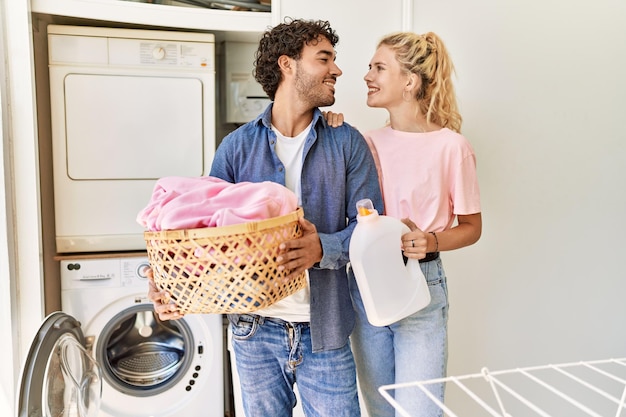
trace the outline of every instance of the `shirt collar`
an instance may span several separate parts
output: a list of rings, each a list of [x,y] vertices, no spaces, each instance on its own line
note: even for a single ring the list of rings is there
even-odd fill
[[[266,127],[266,128],[271,129],[271,114],[273,106],[273,101],[267,107],[264,112],[257,117],[254,121],[255,125],[260,123]],[[315,108],[313,118],[312,128],[314,129],[318,123],[322,123],[324,127],[328,127],[327,121],[323,116],[321,111],[319,108]]]

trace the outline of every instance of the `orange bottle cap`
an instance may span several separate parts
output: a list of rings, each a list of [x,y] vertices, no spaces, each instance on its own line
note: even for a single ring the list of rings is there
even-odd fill
[[[361,216],[367,216],[371,214],[371,210],[368,209],[368,208],[361,206],[359,207],[358,208],[358,214]]]

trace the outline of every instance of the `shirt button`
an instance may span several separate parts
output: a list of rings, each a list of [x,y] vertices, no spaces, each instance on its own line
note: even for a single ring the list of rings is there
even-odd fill
[[[279,172],[282,172],[283,171],[283,167],[279,167]]]

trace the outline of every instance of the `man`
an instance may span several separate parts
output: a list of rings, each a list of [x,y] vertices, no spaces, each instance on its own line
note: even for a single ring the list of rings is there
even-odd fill
[[[291,416],[296,402],[293,387],[297,383],[305,414],[309,417],[360,417],[354,361],[349,342],[349,336],[355,324],[346,271],[350,238],[356,223],[356,202],[364,197],[372,199],[376,207],[382,208],[382,200],[374,161],[361,134],[345,123],[337,128],[330,128],[318,107],[333,105],[336,80],[342,73],[335,61],[335,46],[339,39],[327,21],[292,20],[267,31],[260,41],[255,62],[255,77],[273,102],[257,119],[242,126],[224,138],[215,156],[210,175],[235,183],[273,181],[284,185],[296,193],[306,216],[301,221],[303,237],[283,243],[278,262],[291,271],[290,277],[304,271],[308,272],[308,287],[268,307],[250,314],[229,315],[233,346],[242,390],[243,405],[247,417],[272,417]],[[170,313],[168,306],[155,304],[156,311],[165,319],[180,317]],[[153,287],[151,299],[158,299]]]

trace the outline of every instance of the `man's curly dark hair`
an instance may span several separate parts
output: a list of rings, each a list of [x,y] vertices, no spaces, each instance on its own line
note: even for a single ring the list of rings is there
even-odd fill
[[[278,59],[282,54],[295,59],[300,59],[302,51],[305,45],[316,42],[322,36],[329,40],[333,48],[340,40],[328,21],[318,20],[287,19],[282,23],[264,33],[259,43],[259,47],[255,54],[255,63],[254,76],[269,97],[273,101],[279,84],[281,80],[281,72],[278,66]]]

